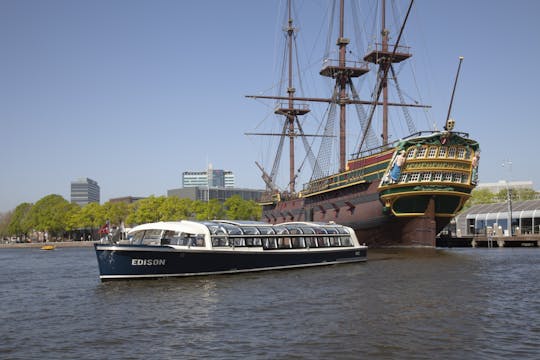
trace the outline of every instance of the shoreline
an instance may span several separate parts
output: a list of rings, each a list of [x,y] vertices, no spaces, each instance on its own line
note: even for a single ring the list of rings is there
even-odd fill
[[[99,240],[95,241],[72,241],[50,242],[46,242],[24,243],[4,243],[0,244],[0,249],[28,248],[40,248],[46,245],[52,245],[56,248],[69,247],[92,247],[95,243],[99,243]]]

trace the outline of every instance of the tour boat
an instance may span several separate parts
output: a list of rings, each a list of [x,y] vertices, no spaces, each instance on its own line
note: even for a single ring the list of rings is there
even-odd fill
[[[160,222],[144,224],[135,227],[127,234],[127,239],[116,243],[96,243],[95,247],[101,280],[132,279],[238,273],[245,272],[306,267],[366,261],[367,257],[367,246],[359,244],[353,229],[333,223],[292,222],[275,225],[262,222],[217,220],[200,222],[183,220],[176,222]]]

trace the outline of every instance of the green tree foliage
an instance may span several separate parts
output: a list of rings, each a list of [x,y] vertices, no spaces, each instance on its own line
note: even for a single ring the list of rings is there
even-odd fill
[[[160,221],[177,221],[185,219],[189,219],[192,215],[192,209],[193,201],[189,199],[181,199],[177,197],[167,197],[163,202],[160,207]]]
[[[91,203],[83,207],[68,202],[60,196],[52,194],[41,199],[34,205],[26,203],[21,204],[11,213],[0,218],[7,225],[3,225],[5,235],[24,235],[33,230],[49,232],[52,236],[59,235],[67,231],[82,229],[96,229],[102,226],[108,219],[112,226],[118,226],[123,222],[128,226],[157,221],[177,221],[185,219],[207,220],[228,218],[234,220],[256,220],[260,219],[262,211],[261,207],[253,201],[245,201],[238,196],[234,196],[223,203],[215,199],[206,202],[162,196],[158,197],[153,196],[140,200],[133,204],[117,203],[108,202],[102,205]],[[0,231],[2,231],[2,224],[0,220]]]
[[[139,200],[133,208],[134,212],[128,216],[127,220],[129,224],[139,224],[151,222],[156,222],[161,220],[160,209],[166,198],[163,196],[159,197],[151,196],[147,198]]]
[[[23,203],[18,205],[12,214],[10,222],[7,228],[8,233],[14,235],[27,235],[31,228],[31,223],[29,217],[30,212],[33,206],[32,204],[28,203]]]
[[[109,220],[111,224],[119,225],[123,222],[125,222],[127,218],[130,213],[130,209],[128,204],[123,202],[106,202],[102,206],[104,213],[105,219]],[[104,223],[100,224],[103,225]]]
[[[200,201],[195,201],[193,205],[193,209],[195,214],[195,219],[200,221],[204,220],[221,219],[225,217],[225,211],[222,203],[216,199],[212,199],[206,202]]]
[[[261,215],[261,209],[259,205],[253,201],[246,201],[242,199],[239,195],[234,195],[226,200],[223,205],[226,213],[226,218],[233,220],[259,220]]]
[[[0,238],[5,237],[9,235],[8,227],[11,221],[13,215],[13,211],[9,211],[11,212],[4,213],[0,213]]]
[[[104,224],[107,219],[104,207],[101,206],[97,203],[89,203],[78,210],[72,213],[70,225],[71,225],[71,230],[78,229],[91,229],[98,228]]]
[[[68,215],[72,208],[71,204],[60,195],[52,194],[41,199],[33,206],[28,214],[31,228],[40,231],[44,231],[49,233],[54,236],[63,233],[68,226]]]

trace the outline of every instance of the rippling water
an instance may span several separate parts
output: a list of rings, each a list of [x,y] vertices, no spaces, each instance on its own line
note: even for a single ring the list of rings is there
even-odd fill
[[[540,249],[415,249],[369,250],[368,262],[307,269],[206,277],[100,283],[93,248],[61,248],[54,251],[43,251],[36,249],[0,249],[0,358],[13,359],[48,358],[79,359],[185,359],[362,359],[539,359],[540,353]]]

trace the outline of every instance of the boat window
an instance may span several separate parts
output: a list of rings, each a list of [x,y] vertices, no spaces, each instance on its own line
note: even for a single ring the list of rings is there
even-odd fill
[[[417,156],[417,158],[421,158],[425,157],[426,151],[426,147],[420,147],[417,152],[416,158]]]
[[[457,154],[457,158],[462,159],[466,158],[465,157],[465,149],[463,148],[459,148]]]
[[[444,181],[447,182],[451,182],[452,180],[452,173],[444,173]]]
[[[245,240],[245,245],[248,246],[262,246],[262,242],[260,237],[246,237]],[[259,235],[260,231],[255,227],[246,227],[243,229],[245,235]]]
[[[233,246],[236,247],[242,247],[246,246],[245,239],[243,238],[233,238],[232,241]]]
[[[227,247],[229,246],[229,242],[227,237],[225,236],[212,236],[212,240],[211,240],[213,248],[214,247]]]
[[[433,179],[435,181],[442,181],[442,176],[444,175],[440,172],[436,172],[435,174],[434,172]]]
[[[156,229],[145,230],[144,236],[142,240],[142,244],[145,245],[156,245],[160,244],[161,234],[162,230]]]
[[[453,181],[456,182],[461,183],[462,179],[462,175],[460,173],[457,173],[453,174]]]
[[[439,148],[439,157],[446,157],[447,151],[447,147],[445,146],[443,146]]]
[[[399,181],[400,182],[406,182],[407,180],[407,175],[409,174],[401,174]]]
[[[430,181],[431,179],[431,173],[427,172],[425,173],[423,173],[422,176],[421,181]]]
[[[450,147],[448,153],[448,158],[454,158],[456,154],[456,148],[454,147]]]
[[[416,148],[415,150],[415,148],[411,148],[410,150],[409,148],[407,155],[407,159],[411,159],[415,157]]]
[[[140,231],[138,231],[133,234],[131,240],[133,244],[141,244],[144,236],[144,230]]]
[[[428,158],[435,158],[436,156],[437,151],[437,147],[430,147],[429,150],[428,154]]]
[[[275,238],[266,238],[264,239],[263,248],[266,249],[276,249],[277,247],[277,242]]]

